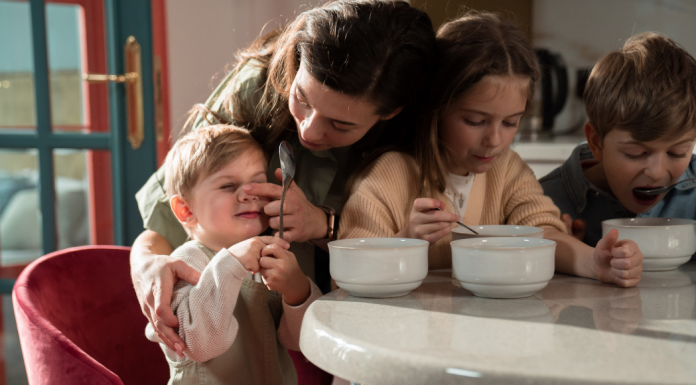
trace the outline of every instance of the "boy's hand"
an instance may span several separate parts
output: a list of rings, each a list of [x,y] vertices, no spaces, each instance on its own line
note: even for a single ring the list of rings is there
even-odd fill
[[[269,289],[280,292],[284,297],[285,302],[293,307],[304,303],[311,293],[310,283],[300,268],[293,253],[284,249],[276,244],[270,244],[261,251],[262,256],[259,262],[261,267],[260,272],[264,278]]]
[[[636,243],[630,240],[622,240],[618,241],[618,230],[612,230],[598,242],[594,254],[594,269],[598,280],[602,282],[613,283],[622,287],[631,287],[635,286],[639,283],[642,270],[643,255]]]
[[[396,236],[426,240],[432,244],[451,232],[451,224],[459,219],[457,215],[443,211],[436,210],[439,208],[444,210],[445,204],[439,200],[428,198],[417,198],[414,202],[410,216],[408,225],[396,234]]]
[[[259,261],[262,255],[261,251],[269,245],[273,245],[282,250],[290,247],[289,243],[279,238],[270,236],[257,236],[238,243],[228,249],[231,254],[243,265],[245,269],[253,273],[260,271]]]
[[[562,214],[561,219],[572,236],[581,241],[584,241],[586,225],[586,221],[582,219],[578,219],[573,221],[572,217],[568,214]]]

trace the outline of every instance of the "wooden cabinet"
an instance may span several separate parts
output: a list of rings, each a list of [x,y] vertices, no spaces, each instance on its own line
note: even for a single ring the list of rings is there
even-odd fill
[[[435,29],[439,28],[442,23],[453,18],[469,9],[494,12],[499,13],[508,19],[514,21],[519,28],[527,34],[528,38],[531,38],[532,14],[532,8],[533,0],[411,0],[412,5],[427,12],[431,18]]]

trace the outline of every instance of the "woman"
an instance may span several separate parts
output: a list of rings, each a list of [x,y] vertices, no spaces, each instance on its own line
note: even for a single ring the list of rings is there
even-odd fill
[[[335,1],[305,12],[283,29],[262,37],[240,53],[238,65],[208,100],[205,115],[197,118],[194,127],[217,122],[229,123],[248,128],[269,155],[271,177],[279,179],[277,147],[281,140],[289,140],[294,150],[297,163],[295,181],[286,197],[284,216],[285,239],[293,242],[292,249],[305,273],[311,277],[323,288],[329,288],[328,260],[326,252],[315,247],[334,237],[333,227],[342,208],[345,183],[351,174],[368,163],[387,145],[406,145],[414,136],[414,114],[434,70],[437,56],[435,38],[430,20],[426,14],[411,7],[404,1],[367,1]],[[170,257],[171,251],[185,241],[186,235],[171,213],[163,189],[163,170],[153,175],[137,196],[146,229],[135,241],[131,255],[131,274],[143,311],[164,343],[174,350],[180,350],[183,343],[172,328],[178,325],[169,305],[173,285],[178,277],[195,285],[199,275],[187,265]],[[248,194],[280,199],[281,187],[273,184],[252,184],[244,187]],[[273,229],[278,229],[279,202],[275,201],[264,207]]]

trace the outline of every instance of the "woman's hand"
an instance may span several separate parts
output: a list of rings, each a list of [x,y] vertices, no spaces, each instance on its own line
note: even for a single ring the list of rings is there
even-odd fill
[[[429,198],[419,198],[414,201],[412,210],[409,219],[409,224],[395,235],[397,237],[414,238],[426,240],[432,244],[451,232],[451,224],[455,222],[459,219],[457,215],[442,211],[436,210],[445,208],[444,203],[438,200]]]
[[[283,248],[278,244],[274,243],[263,248],[260,261],[261,273],[264,278],[269,289],[280,292],[283,296],[286,303],[292,306],[296,306],[305,302],[311,293],[311,289],[308,279],[301,270],[293,253]]]
[[[291,246],[289,243],[279,238],[270,236],[257,236],[238,243],[229,248],[228,250],[244,267],[248,271],[255,273],[260,271],[259,261],[262,256],[262,250],[269,245],[276,245],[283,249],[287,249]]]
[[[284,239],[289,242],[305,242],[309,240],[326,238],[328,231],[326,213],[308,201],[305,195],[294,181],[287,192],[284,205]],[[277,230],[279,225],[280,199],[282,195],[283,187],[269,183],[252,184],[244,185],[244,189],[247,194],[270,197],[273,201],[264,206],[264,211],[270,218],[269,223],[270,227]],[[278,181],[282,180],[282,171],[278,168],[274,173]]]
[[[163,236],[147,229],[136,240],[131,251],[131,276],[137,297],[143,313],[151,324],[161,341],[181,357],[185,345],[174,328],[178,327],[178,320],[170,306],[174,284],[180,279],[196,286],[201,274],[181,260],[167,255],[172,252],[172,248]]]
[[[594,254],[594,270],[598,280],[602,282],[613,283],[619,286],[626,287],[632,287],[637,285],[640,281],[641,274],[643,269],[642,265],[643,255],[634,241],[630,240],[618,240],[619,235],[617,230],[613,229],[598,242]]]

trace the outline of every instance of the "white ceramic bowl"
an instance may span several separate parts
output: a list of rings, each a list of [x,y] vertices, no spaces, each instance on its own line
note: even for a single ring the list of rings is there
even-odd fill
[[[468,226],[480,234],[474,234],[464,227],[459,226],[453,229],[452,230],[452,240],[489,237],[514,237],[537,238],[543,238],[543,234],[544,232],[542,228],[528,226],[508,225],[484,225],[480,226]]]
[[[520,298],[530,296],[545,287],[553,276],[554,272],[554,259],[556,243],[550,240],[534,238],[508,237],[498,237],[494,238],[482,238],[464,239],[451,242],[453,267],[454,275],[464,289],[471,291],[475,296],[490,298]]]
[[[333,241],[328,244],[330,256],[330,274],[340,288],[357,297],[395,297],[405,295],[420,285],[428,272],[428,242],[423,240],[403,238],[357,238]]]
[[[644,256],[643,265],[643,271],[661,271],[675,269],[682,264],[688,261],[696,251],[696,220],[673,218],[624,218],[602,221],[602,227],[603,236],[613,229],[619,230],[619,239],[631,239],[637,244]]]

